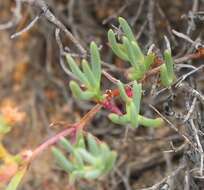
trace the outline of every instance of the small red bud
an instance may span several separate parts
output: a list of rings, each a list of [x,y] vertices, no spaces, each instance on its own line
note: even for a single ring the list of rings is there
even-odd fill
[[[126,93],[128,97],[132,97],[133,95],[133,93],[131,87],[129,87],[129,86],[125,88]]]
[[[112,112],[113,113],[120,115],[122,115],[121,110],[120,112],[119,108],[112,103],[110,102],[112,101],[106,100],[102,102],[103,107],[108,110]]]

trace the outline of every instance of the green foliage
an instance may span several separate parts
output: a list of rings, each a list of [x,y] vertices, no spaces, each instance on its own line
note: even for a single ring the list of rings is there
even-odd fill
[[[140,104],[142,96],[142,86],[135,81],[131,89],[133,94],[129,97],[122,83],[118,82],[117,87],[118,87],[121,99],[124,101],[126,110],[124,115],[117,115],[116,113],[122,114],[120,111],[113,111],[113,106],[110,102],[111,100],[101,93],[101,76],[102,72],[100,54],[97,46],[93,41],[90,45],[90,63],[85,59],[83,59],[79,66],[75,61],[70,54],[66,54],[66,58],[70,69],[73,74],[79,81],[83,88],[75,81],[70,81],[69,85],[74,96],[79,99],[84,100],[93,100],[105,107],[102,101],[107,101],[108,109],[114,112],[113,113],[109,114],[109,117],[112,122],[122,125],[130,124],[134,129],[140,125],[147,127],[160,127],[164,122],[162,118],[151,119],[140,115]],[[110,150],[107,144],[99,141],[88,132],[84,138],[83,131],[78,130],[76,136],[75,143],[70,143],[66,138],[61,138],[59,144],[66,152],[63,151],[56,147],[52,146],[52,152],[55,157],[58,164],[69,176],[70,182],[73,183],[77,179],[96,179],[106,174],[113,169],[117,156],[116,152]],[[145,56],[143,53],[137,42],[131,29],[126,20],[120,17],[119,19],[119,26],[123,33],[121,38],[117,37],[111,28],[108,32],[108,41],[114,53],[120,58],[130,63],[131,66],[128,70],[128,78],[131,80],[138,80],[143,78],[145,74],[150,68],[154,60],[155,55],[150,50]],[[22,163],[23,159],[21,155],[13,156],[7,153],[6,149],[0,144],[0,157],[5,158],[11,158],[19,168],[11,180],[6,189],[7,190],[15,190],[26,172],[27,167],[27,163]],[[160,76],[162,84],[167,87],[171,85],[174,77],[173,66],[173,59],[171,53],[170,43],[166,37],[167,47],[164,53],[164,57],[165,63],[160,66]],[[9,126],[0,115],[0,139],[11,130],[12,126]]]
[[[0,136],[2,136],[8,133],[8,131],[9,133],[12,127],[6,123],[5,118],[4,120],[3,116],[0,115]]]
[[[68,54],[66,55],[67,61],[72,72],[85,87],[87,89],[83,90],[82,90],[78,84],[74,81],[70,81],[70,87],[73,94],[76,98],[84,100],[99,100],[102,98],[100,90],[101,76],[101,64],[100,55],[97,46],[93,41],[90,45],[90,60],[91,64],[89,65],[88,61],[84,59],[83,59],[81,63],[82,67],[82,71],[72,57]]]
[[[164,59],[165,63],[160,66],[160,78],[163,85],[167,87],[171,85],[173,81],[174,77],[173,64],[173,59],[172,57],[170,45],[168,40],[165,36],[165,39],[167,44],[167,48],[164,52]]]
[[[121,43],[118,43],[115,35],[112,29],[111,28],[108,32],[108,40],[111,47],[114,53],[119,57],[124,60],[129,62],[131,64],[131,68],[128,71],[128,78],[132,80],[138,80],[142,78],[147,70],[148,70],[153,62],[154,58],[154,54],[150,52],[145,56],[142,52],[138,44],[130,27],[127,22],[124,18],[119,17],[119,25],[123,32],[122,41]]]
[[[136,83],[136,81],[133,85],[133,96],[132,98],[128,97],[125,91],[124,86],[121,82],[118,82],[118,87],[120,92],[120,96],[125,103],[126,105],[126,112],[125,114],[121,116],[113,113],[109,114],[109,119],[113,122],[121,125],[128,124],[132,124],[130,125],[134,128],[138,127],[138,125],[142,125],[146,127],[158,127],[162,125],[163,123],[163,122],[162,118],[150,119],[140,115],[139,113],[140,111],[140,105],[142,89],[141,90],[141,85]]]
[[[26,167],[18,171],[17,172],[14,176],[13,178],[12,176],[12,178],[5,190],[16,190],[22,179],[26,172],[27,168]]]
[[[100,143],[90,134],[88,134],[86,138],[83,137],[82,132],[78,132],[77,135],[76,141],[73,145],[67,140],[64,138],[61,139],[60,144],[70,155],[69,157],[66,157],[62,151],[56,147],[52,147],[52,151],[57,161],[57,162],[63,170],[69,174],[69,178],[72,183],[77,179],[81,178],[86,179],[95,179],[105,174],[110,171],[113,167],[116,159],[116,154],[113,150],[112,152],[105,143]],[[86,147],[85,141],[87,141],[87,145]]]

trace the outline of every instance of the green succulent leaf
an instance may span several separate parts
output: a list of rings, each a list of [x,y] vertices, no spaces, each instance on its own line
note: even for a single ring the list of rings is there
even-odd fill
[[[81,61],[82,71],[72,57],[68,54],[66,54],[66,58],[72,73],[74,74],[83,85],[85,85],[86,90],[82,91],[75,81],[71,81],[70,83],[70,87],[74,96],[79,99],[86,100],[101,100],[102,98],[100,90],[101,76],[101,61],[99,51],[97,46],[93,41],[90,45],[90,60],[91,62],[90,66],[88,62],[85,58]]]
[[[97,169],[89,171],[88,171],[84,174],[84,178],[89,179],[87,180],[92,180],[97,178],[100,177],[101,174],[101,170]]]
[[[17,171],[17,172],[14,176],[13,178],[12,176],[12,178],[5,190],[16,190],[22,180],[22,179],[25,174],[27,170],[27,167],[22,168],[21,170]]]
[[[133,41],[135,41],[135,38],[133,33],[128,23],[124,18],[120,17],[118,19],[120,26],[122,29],[125,35],[128,39],[128,40]]]
[[[79,99],[85,100],[89,100],[93,98],[95,95],[93,92],[87,91],[82,91],[78,84],[74,81],[70,81],[69,85],[72,92],[74,96],[75,97]]]
[[[84,162],[83,158],[82,158],[80,153],[78,151],[76,147],[75,150],[73,154],[74,160],[73,161],[75,166],[76,164],[76,167],[81,169],[84,165]]]
[[[160,66],[160,78],[163,85],[168,87],[169,86],[172,84],[174,78],[173,63],[173,59],[171,55],[171,52],[169,50],[165,50],[164,55],[164,57],[165,63]]]
[[[138,62],[143,64],[144,60],[144,55],[141,50],[139,46],[135,41],[131,41],[131,45],[134,53],[138,60]]]
[[[73,154],[74,152],[74,148],[69,141],[65,138],[61,138],[59,142],[60,145],[67,151]]]
[[[175,77],[173,75],[173,59],[170,51],[169,50],[165,50],[164,55],[165,64],[166,66],[169,77],[171,78]]]
[[[112,113],[108,116],[111,121],[117,124],[123,125],[127,124],[131,124],[132,127],[135,128],[139,126],[140,125],[142,125],[146,127],[158,127],[163,125],[164,123],[163,119],[161,118],[152,119],[144,117],[139,114],[140,110],[140,105],[142,93],[142,89],[141,84],[139,84],[136,82],[133,83],[132,92],[133,90],[133,95],[131,98],[127,96],[122,83],[120,82],[118,82],[118,87],[120,92],[120,96],[126,104],[126,113],[121,116],[122,115],[119,115]]]
[[[76,143],[75,141],[74,147],[79,148],[85,148],[85,143],[82,130],[80,128],[78,131],[77,129],[76,139]]]
[[[153,53],[149,53],[144,59],[144,63],[146,71],[150,69],[150,67],[154,61],[154,54]]]
[[[92,72],[90,67],[88,63],[84,58],[82,61],[82,68],[85,75],[89,82],[90,86],[94,89],[96,87],[98,87],[98,85],[93,72]]]
[[[111,170],[114,166],[116,161],[117,155],[117,153],[113,151],[112,152],[112,153],[107,156],[107,164],[105,165],[104,172],[108,173],[110,170],[111,172]]]
[[[88,152],[84,149],[78,149],[79,154],[80,154],[84,161],[86,161],[86,162],[94,165],[95,163],[96,165],[96,159],[93,155],[92,157],[92,154]]]
[[[136,108],[136,114],[139,114],[140,106],[141,99],[142,93],[142,89],[141,84],[137,84],[136,81],[133,85],[133,101]]]
[[[60,168],[64,168],[62,169],[69,173],[73,171],[74,169],[74,167],[71,162],[68,161],[68,160],[58,148],[52,147],[52,152],[56,159],[58,164],[62,167]]]
[[[78,132],[77,130],[77,135],[76,140],[74,144],[71,144],[64,138],[61,139],[60,143],[63,147],[64,148],[70,152],[70,156],[66,158],[64,154],[57,148],[53,147],[52,151],[54,155],[57,160],[57,162],[63,170],[67,172],[69,175],[70,182],[72,183],[77,179],[81,178],[88,179],[95,179],[105,174],[109,171],[111,170],[114,165],[116,158],[116,152],[110,150],[108,146],[104,143],[100,143],[96,141],[96,140],[91,134],[87,134],[86,139],[84,138],[83,134],[81,130],[79,130]],[[85,141],[86,140],[87,144],[86,146]]]
[[[127,71],[127,78],[131,80],[138,80],[142,78],[144,74],[145,73],[140,71],[142,70],[138,69],[134,68],[135,67],[130,67]]]
[[[149,118],[139,115],[139,122],[142,126],[147,127],[151,127],[155,128],[160,127],[164,125],[164,120],[161,118],[157,118],[153,119]]]
[[[80,69],[79,68],[79,67],[74,60],[69,54],[66,54],[67,61],[71,69],[71,70],[73,73],[74,74],[77,76],[80,81],[88,87],[90,87],[90,84],[87,78],[83,72],[82,73]]]
[[[117,84],[119,90],[120,96],[123,100],[123,101],[127,103],[128,102],[130,101],[130,98],[128,97],[124,88],[124,85],[119,81]]]
[[[128,45],[134,50],[135,57],[137,57],[137,59],[141,60],[145,57],[144,56],[139,46],[136,41],[133,33],[131,28],[125,19],[121,17],[118,18],[120,19],[118,19],[123,32],[124,32],[124,35],[131,44],[132,45]]]
[[[90,48],[91,60],[92,72],[94,75],[98,84],[100,85],[101,75],[101,60],[99,51],[97,45],[96,46],[95,42],[93,42],[90,44]]]
[[[0,134],[3,135],[9,132],[11,132],[9,131],[13,128],[9,125],[8,125],[3,117],[3,116],[0,115]]]
[[[129,116],[129,118],[132,128],[137,128],[138,126],[138,114],[136,110],[136,108],[132,100],[130,104],[128,107],[127,113]]]
[[[124,125],[128,123],[129,122],[129,118],[127,114],[125,114],[121,116],[114,113],[112,113],[108,115],[108,117],[112,122],[117,124]]]
[[[138,61],[136,55],[134,51],[131,43],[128,39],[128,38],[124,36],[123,39],[123,43],[127,51],[127,54],[130,62],[133,67],[138,68],[139,68],[138,65]]]
[[[85,176],[85,172],[82,168],[81,170],[77,170],[72,172],[71,177],[72,175],[74,179],[79,178],[84,178]]]
[[[135,38],[130,26],[124,18],[120,17],[119,20],[119,25],[121,29],[123,32],[122,43],[118,43],[114,34],[113,30],[109,30],[108,35],[108,39],[112,49],[115,54],[122,59],[129,62],[131,64],[131,68],[128,69],[128,74],[127,72],[128,79],[133,80],[137,80],[141,79],[148,70],[153,62],[154,58],[154,54],[153,53],[149,53],[146,57],[143,53]]]
[[[91,153],[92,154],[96,156],[100,153],[99,150],[98,144],[97,143],[94,137],[92,136],[94,135],[88,134],[87,139],[88,147]]]
[[[121,48],[121,44],[118,44],[116,40],[115,35],[113,31],[113,30],[110,29],[108,32],[108,40],[111,47],[114,53],[120,58],[126,61],[129,61],[129,59],[126,53],[127,52],[122,49],[124,49],[123,45]]]
[[[171,54],[171,50],[170,43],[167,37],[165,35],[164,38],[166,42],[167,48],[164,52],[164,59],[165,63],[160,66],[160,78],[163,85],[167,87],[171,85],[173,82],[174,78],[173,63],[174,65],[173,59]]]

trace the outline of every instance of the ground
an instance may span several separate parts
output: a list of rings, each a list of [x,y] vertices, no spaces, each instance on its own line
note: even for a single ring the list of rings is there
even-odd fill
[[[108,189],[127,190],[139,190],[145,188],[164,190],[168,189],[177,190],[184,189],[191,190],[204,189],[203,176],[199,176],[200,162],[200,154],[197,136],[200,138],[201,150],[204,145],[202,138],[204,130],[203,99],[203,68],[188,76],[182,83],[183,87],[176,87],[176,82],[185,74],[202,65],[203,57],[182,61],[178,59],[196,52],[195,45],[173,34],[172,29],[185,34],[193,40],[200,40],[202,45],[203,33],[203,16],[204,1],[177,0],[173,1],[155,0],[136,0],[132,1],[114,0],[110,1],[102,0],[77,1],[69,0],[56,1],[52,0],[47,2],[51,11],[79,40],[82,45],[88,49],[88,44],[93,40],[101,45],[102,59],[112,67],[104,66],[105,70],[118,79],[125,81],[124,69],[128,65],[114,56],[107,43],[107,32],[110,27],[117,26],[117,16],[124,16],[131,25],[142,48],[146,53],[152,43],[158,47],[157,52],[160,57],[165,48],[164,35],[168,37],[171,43],[174,59],[178,61],[174,68],[176,76],[175,83],[171,88],[160,92],[163,88],[158,81],[158,74],[152,76],[143,81],[145,92],[140,112],[147,116],[154,117],[158,115],[149,105],[153,105],[168,121],[163,127],[155,129],[140,127],[136,129],[132,129],[127,126],[120,126],[112,124],[107,117],[108,112],[104,110],[96,115],[92,121],[86,125],[86,129],[108,144],[111,148],[117,151],[118,157],[115,168],[109,175],[94,181],[85,181],[81,180],[77,182],[77,189],[92,190],[104,190]],[[12,34],[26,26],[40,11],[35,7],[24,4],[22,10],[22,17],[17,25],[9,29],[0,31],[0,105],[13,104],[26,114],[24,121],[20,124],[5,138],[4,143],[8,150],[14,154],[26,149],[33,149],[50,137],[62,130],[64,126],[50,127],[50,123],[57,122],[72,123],[79,120],[95,104],[74,99],[68,85],[71,77],[67,75],[60,66],[59,60],[60,56],[55,37],[55,27],[42,16],[38,22],[28,31],[15,39],[9,38]],[[68,176],[58,168],[49,149],[32,162],[19,190],[62,190],[69,189]],[[12,0],[0,2],[0,22],[4,23],[12,18],[11,9],[16,6]],[[79,54],[77,49],[63,32],[61,36],[64,47],[70,48],[73,53]],[[113,84],[104,77],[103,82],[103,90],[112,88]],[[194,109],[186,121],[184,120],[190,109]],[[194,100],[195,106],[191,108]],[[191,125],[193,120],[195,128]]]

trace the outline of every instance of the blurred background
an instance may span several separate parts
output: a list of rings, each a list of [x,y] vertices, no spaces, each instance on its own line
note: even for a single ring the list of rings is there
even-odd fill
[[[0,103],[1,109],[9,105],[15,106],[27,115],[23,120],[3,141],[11,153],[17,153],[23,149],[34,148],[56,133],[63,129],[63,125],[55,128],[49,127],[50,123],[55,122],[72,123],[79,120],[86,112],[92,108],[93,104],[88,102],[76,101],[72,96],[68,87],[71,77],[67,75],[60,65],[60,53],[55,37],[55,26],[42,15],[35,25],[28,31],[13,40],[9,37],[26,26],[41,12],[39,8],[25,3],[22,7],[20,21],[7,29],[0,30]],[[121,70],[129,65],[115,56],[108,46],[107,39],[107,29],[117,27],[117,16],[123,16],[129,22],[141,47],[145,53],[154,42],[159,56],[165,48],[164,37],[165,34],[170,40],[174,57],[178,58],[195,51],[194,46],[187,41],[174,35],[172,29],[185,34],[192,39],[203,41],[204,0],[175,0],[171,1],[157,0],[47,0],[48,7],[59,20],[65,25],[87,50],[90,42],[94,40],[101,48],[101,57],[107,64],[103,67],[115,77],[121,80],[126,81]],[[165,190],[170,189],[185,189],[186,182],[184,177],[189,176],[190,189],[204,189],[202,179],[195,178],[193,173],[187,172],[195,167],[198,161],[196,155],[188,146],[178,151],[164,152],[172,149],[172,144],[177,147],[184,143],[183,138],[168,127],[156,129],[139,128],[135,130],[112,124],[107,118],[107,111],[101,111],[87,126],[87,130],[109,144],[111,148],[118,152],[118,158],[115,170],[99,181],[80,181],[76,184],[79,190],[137,190],[149,187],[161,182],[157,189]],[[42,155],[31,165],[22,185],[19,189],[24,190],[69,190],[68,179],[65,173],[58,169],[51,154],[48,151]],[[186,114],[187,110],[184,99],[188,95],[182,92],[164,93],[154,98],[157,88],[151,85],[158,80],[157,76],[152,78],[145,86],[147,93],[144,99],[141,112],[145,115],[153,117],[157,114],[147,105],[152,104],[163,114],[178,127],[182,129],[181,115]],[[9,0],[0,0],[0,24],[6,23],[14,18],[12,12],[15,8],[15,1]],[[65,34],[61,31],[60,35],[63,46],[73,53],[80,56],[78,50]],[[188,82],[203,91],[203,77],[201,72],[189,78]],[[180,170],[174,175],[163,182],[164,177],[174,174],[175,169],[179,168],[185,159],[188,161],[188,169]],[[103,90],[112,88],[113,84],[103,77]],[[176,69],[177,78],[189,70],[181,66]],[[201,58],[188,64],[197,67],[203,63]],[[196,111],[202,115],[202,107]]]

